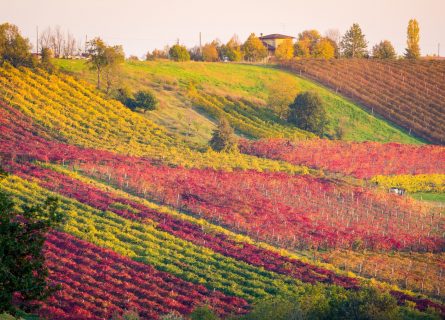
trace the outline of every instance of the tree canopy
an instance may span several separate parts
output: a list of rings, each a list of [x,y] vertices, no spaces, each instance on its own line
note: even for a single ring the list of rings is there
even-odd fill
[[[7,61],[15,67],[22,66],[33,66],[34,62],[30,53],[31,45],[28,39],[23,37],[20,32],[17,26],[12,24],[6,23],[0,24],[0,62]]]
[[[275,55],[278,59],[283,60],[289,60],[293,58],[294,54],[294,47],[292,41],[292,39],[286,39],[280,44],[279,44],[275,52]]]
[[[340,43],[341,53],[343,57],[350,58],[364,58],[367,54],[367,47],[368,43],[365,38],[365,37],[358,23],[354,23],[351,27],[345,34],[342,39]]]
[[[384,40],[374,46],[372,50],[372,57],[378,59],[395,59],[396,57],[396,53],[394,48],[390,41],[386,40]]]
[[[214,62],[218,61],[219,57],[219,56],[216,43],[214,42],[213,42],[205,45],[202,49],[202,59],[205,61],[210,62]]]
[[[288,121],[294,124],[301,129],[312,132],[320,136],[324,134],[327,121],[326,112],[321,98],[318,92],[314,91],[307,91],[297,95],[293,103],[288,107],[290,108],[289,112]]]
[[[97,88],[100,89],[101,83],[101,75],[104,70],[107,82],[107,93],[110,89],[111,85],[112,75],[115,70],[116,66],[123,62],[124,62],[125,57],[122,46],[109,46],[100,38],[98,37],[88,42],[88,53],[90,58],[88,62],[90,64],[90,68],[97,71]]]
[[[178,44],[175,44],[175,45],[171,47],[169,51],[169,58],[175,61],[189,61],[190,59],[190,55],[186,47]]]
[[[263,59],[266,58],[268,53],[266,48],[258,37],[253,33],[251,33],[247,40],[245,42],[242,46],[242,51],[244,54],[244,58],[248,61],[258,61]]]
[[[419,30],[419,25],[416,19],[411,19],[408,24],[407,31],[407,46],[405,54],[406,59],[416,59],[420,57],[420,48],[419,43],[420,37],[419,33],[420,29]]]

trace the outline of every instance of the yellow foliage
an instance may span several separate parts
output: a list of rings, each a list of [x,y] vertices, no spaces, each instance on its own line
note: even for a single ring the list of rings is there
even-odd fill
[[[379,187],[388,189],[392,187],[404,188],[408,192],[445,192],[445,174],[421,174],[419,175],[403,175],[387,176],[379,175],[372,178],[371,181],[378,184]]]
[[[289,60],[293,58],[294,53],[294,49],[293,44],[291,39],[285,39],[277,48],[275,52],[275,55],[278,59],[283,60]]]

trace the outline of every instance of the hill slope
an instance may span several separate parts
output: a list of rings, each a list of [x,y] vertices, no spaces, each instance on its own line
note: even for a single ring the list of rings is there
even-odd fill
[[[338,128],[342,127],[345,140],[360,141],[367,140],[385,142],[419,143],[419,140],[386,122],[371,115],[349,101],[311,82],[276,69],[260,66],[234,64],[193,62],[181,63],[166,61],[153,61],[149,62],[126,62],[122,67],[117,86],[127,85],[134,90],[146,88],[152,89],[161,102],[158,110],[148,113],[146,116],[172,133],[181,135],[190,141],[205,145],[209,139],[216,120],[222,116],[226,117],[241,136],[255,139],[277,137],[301,139],[308,135],[283,121],[268,105],[270,94],[275,94],[294,97],[296,93],[306,90],[315,90],[320,93],[326,105],[329,121],[328,134],[333,136]],[[68,60],[55,60],[61,68],[95,84],[95,75],[88,68],[84,61]]]
[[[48,238],[45,251],[52,280],[63,288],[45,303],[39,314],[49,319],[108,319],[115,312],[136,308],[144,319],[154,319],[173,311],[186,315],[197,306],[207,302],[221,316],[246,313],[259,300],[284,295],[300,300],[312,292],[325,301],[371,285],[392,295],[401,305],[408,302],[420,311],[433,306],[445,315],[445,307],[430,298],[358,276],[316,260],[316,250],[358,250],[356,260],[361,258],[361,249],[381,257],[379,251],[414,252],[423,262],[428,257],[423,250],[436,257],[443,248],[443,216],[427,206],[376,190],[322,177],[320,172],[282,162],[240,154],[222,154],[195,150],[143,116],[107,99],[93,88],[64,75],[49,75],[41,71],[6,67],[0,69],[0,164],[11,174],[0,182],[0,190],[10,195],[19,211],[21,206],[41,203],[48,196],[59,196],[66,219]],[[424,271],[421,288],[412,280],[421,266],[416,262],[414,275],[409,274],[404,287],[439,299],[443,293],[439,258],[433,260],[434,267]],[[306,259],[294,250],[310,250],[315,258]],[[364,276],[369,277],[369,264],[363,266]],[[417,314],[409,307],[402,307],[404,312]],[[348,260],[343,253],[339,260]],[[379,279],[390,280],[382,275]]]
[[[298,74],[317,81],[365,106],[374,112],[408,130],[434,143],[445,144],[445,61],[424,60],[416,61],[401,60],[395,61],[386,61],[366,59],[335,59],[327,61],[311,59],[309,60],[297,60],[286,63],[284,67]]]

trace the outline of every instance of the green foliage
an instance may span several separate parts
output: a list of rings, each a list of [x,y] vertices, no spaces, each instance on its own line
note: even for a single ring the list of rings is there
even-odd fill
[[[326,112],[320,95],[315,91],[309,91],[298,94],[293,103],[289,106],[290,110],[288,118],[288,121],[294,124],[301,129],[309,131],[321,136],[324,134],[326,128],[327,122]]]
[[[241,50],[241,45],[237,36],[235,34],[228,42],[228,43],[224,45],[224,44],[219,47],[219,57],[222,61],[226,59],[230,61],[239,61],[243,58]]]
[[[364,35],[358,23],[354,23],[351,27],[345,34],[342,39],[340,45],[341,51],[343,56],[347,58],[361,58],[366,57],[367,53],[367,42]]]
[[[6,311],[16,313],[12,302],[14,294],[19,294],[22,302],[41,300],[45,299],[56,289],[48,284],[46,279],[48,275],[42,250],[47,233],[53,226],[62,222],[62,215],[58,210],[59,202],[56,198],[48,197],[42,205],[24,206],[19,214],[15,209],[13,203],[5,193],[1,192],[0,197],[0,306],[0,312]],[[32,308],[23,304],[25,310]]]
[[[255,62],[263,59],[266,58],[268,53],[266,48],[258,37],[253,33],[252,33],[245,42],[242,46],[242,51],[244,55],[245,60]]]
[[[132,110],[135,108],[135,103],[134,96],[129,87],[130,86],[123,86],[119,88],[115,91],[114,98],[122,103],[122,104],[126,106]]]
[[[213,132],[211,140],[209,142],[210,147],[214,150],[220,152],[224,151],[225,152],[229,152],[233,151],[237,149],[237,144],[234,136],[234,132],[228,121],[223,117],[220,121],[217,128]]]
[[[395,59],[396,57],[396,53],[394,48],[390,41],[386,40],[384,40],[374,46],[372,50],[372,57],[378,59]]]
[[[135,95],[134,102],[134,106],[143,110],[144,112],[148,110],[155,110],[157,106],[158,102],[158,101],[152,92],[148,90],[140,90],[142,91],[138,91]]]
[[[97,71],[97,88],[101,89],[100,88],[100,77],[102,72],[105,71],[106,78],[107,82],[107,92],[109,92],[111,85],[112,76],[117,66],[124,61],[125,56],[123,51],[122,46],[109,46],[100,38],[96,38],[88,42],[89,47],[88,49],[88,53],[90,57],[88,63],[91,69]]]
[[[189,61],[190,59],[190,55],[186,47],[178,44],[176,44],[170,48],[169,52],[169,56],[171,60],[178,61]]]
[[[22,37],[19,30],[17,26],[8,23],[0,24],[0,63],[6,61],[16,67],[21,66],[34,66],[34,61],[30,52],[31,48],[30,41],[26,38]]]
[[[419,33],[419,25],[416,19],[411,19],[409,22],[407,29],[407,46],[405,54],[406,59],[416,59],[420,57],[420,51],[419,42],[420,38]]]
[[[190,320],[216,320],[220,319],[212,309],[208,306],[201,306],[196,308],[195,308],[193,312],[189,315]]]
[[[402,307],[398,306],[396,299],[387,292],[383,292],[372,286],[366,286],[358,290],[346,290],[342,288],[334,286],[327,288],[320,285],[314,285],[297,295],[289,296],[278,296],[261,300],[254,305],[252,312],[240,318],[244,320],[263,320],[274,319],[278,320],[303,319],[318,319],[322,320],[339,319],[355,319],[359,320],[382,319],[438,319],[439,317],[433,312],[423,312],[417,311],[408,307]]]
[[[52,56],[52,52],[51,49],[47,48],[42,48],[41,51],[41,65],[48,73],[52,73],[54,72],[56,68],[55,67],[51,60]]]

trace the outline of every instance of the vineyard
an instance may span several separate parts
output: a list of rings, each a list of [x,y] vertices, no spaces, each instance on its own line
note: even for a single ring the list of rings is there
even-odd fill
[[[310,60],[297,60],[286,63],[283,67],[305,77],[313,79],[335,91],[342,94],[363,105],[372,113],[376,113],[415,134],[434,143],[445,144],[445,62],[440,60],[390,61],[367,59],[360,59],[352,60],[348,59],[318,60]]]
[[[329,121],[327,133],[332,136],[341,126],[344,133],[344,139],[354,141],[377,141],[384,142],[395,141],[403,143],[421,143],[418,139],[380,119],[369,114],[356,105],[318,85],[273,68],[235,64],[213,63],[184,63],[178,64],[166,61],[149,61],[147,62],[128,62],[123,65],[120,76],[122,82],[136,89],[149,89],[155,93],[160,102],[159,108],[146,115],[149,119],[166,128],[168,132],[188,141],[201,145],[207,143],[216,120],[225,117],[236,131],[239,136],[258,139],[275,137],[304,139],[313,135],[295,128],[282,119],[270,104],[269,100],[270,96],[278,95],[293,100],[300,91],[314,90],[320,93],[325,104]],[[60,59],[55,61],[60,68],[94,84],[95,76],[82,61]]]
[[[258,302],[277,296],[302,297],[316,289],[326,296],[358,291],[370,285],[391,295],[404,310],[415,310],[428,319],[434,319],[434,312],[445,315],[443,279],[443,254],[445,246],[443,208],[388,193],[386,189],[395,185],[411,190],[426,192],[442,192],[445,171],[445,149],[439,146],[393,143],[328,141],[316,139],[306,140],[310,135],[280,125],[260,126],[258,121],[249,122],[260,112],[247,97],[223,100],[215,93],[204,93],[185,84],[185,88],[205,105],[214,104],[214,110],[227,110],[231,122],[243,136],[275,138],[255,141],[240,140],[241,152],[226,154],[203,150],[141,114],[133,112],[97,91],[89,84],[67,75],[3,67],[0,72],[0,165],[10,174],[0,181],[0,190],[11,197],[18,212],[25,205],[41,204],[48,196],[58,196],[65,222],[49,233],[44,249],[50,282],[62,288],[40,306],[39,316],[49,319],[108,319],[127,310],[136,310],[142,319],[158,319],[172,312],[187,315],[200,306],[207,305],[223,318],[247,315]],[[281,139],[275,137],[296,137],[300,134],[301,141]],[[233,112],[242,105],[242,112]]]

